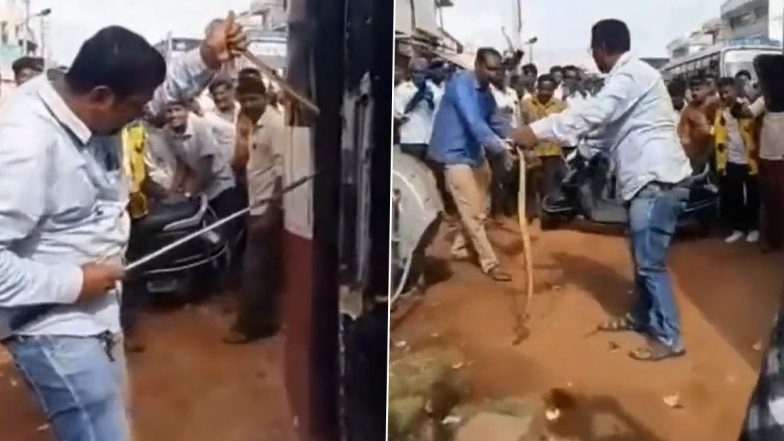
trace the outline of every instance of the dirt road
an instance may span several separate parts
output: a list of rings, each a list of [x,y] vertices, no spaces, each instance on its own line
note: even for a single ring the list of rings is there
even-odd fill
[[[294,436],[282,377],[283,342],[280,338],[245,346],[226,346],[219,340],[226,327],[226,317],[213,306],[202,306],[180,311],[152,314],[142,322],[147,340],[146,353],[130,356],[129,363],[132,380],[135,424],[138,441],[294,441]],[[52,441],[43,418],[34,405],[33,398],[17,375],[4,354],[0,356],[0,439],[12,441]]]
[[[761,256],[756,247],[745,243],[728,246],[720,239],[680,239],[674,246],[671,266],[682,316],[683,330],[689,353],[682,359],[649,364],[633,361],[625,354],[643,342],[635,335],[589,335],[605,314],[622,312],[630,303],[631,270],[626,241],[621,236],[570,231],[535,232],[533,237],[537,291],[530,309],[530,336],[518,346],[513,346],[512,303],[508,287],[488,280],[471,263],[448,262],[448,244],[441,236],[433,248],[437,259],[429,275],[436,283],[427,293],[424,299],[401,318],[393,319],[393,339],[400,347],[404,341],[411,350],[431,346],[457,346],[468,358],[474,400],[493,399],[544,392],[554,388],[565,388],[579,397],[577,409],[563,418],[559,434],[587,441],[691,441],[695,440],[736,441],[761,356],[755,343],[766,340],[784,281],[782,255]],[[506,265],[521,280],[520,241],[512,222],[491,231],[491,237]],[[683,409],[674,409],[662,402],[664,397],[679,394]]]

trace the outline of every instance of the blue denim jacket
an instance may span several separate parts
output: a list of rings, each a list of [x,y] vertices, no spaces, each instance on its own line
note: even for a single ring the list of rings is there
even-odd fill
[[[508,129],[496,116],[496,103],[489,88],[482,90],[473,72],[465,71],[456,74],[448,83],[435,118],[428,154],[434,160],[445,165],[464,164],[479,166],[484,162],[484,152],[483,147],[489,149],[491,153],[502,153],[506,147],[502,138]]]

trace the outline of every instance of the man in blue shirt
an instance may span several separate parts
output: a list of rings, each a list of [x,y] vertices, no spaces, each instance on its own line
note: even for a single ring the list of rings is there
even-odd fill
[[[491,177],[491,172],[485,156],[485,149],[490,154],[502,156],[508,165],[512,161],[512,157],[503,138],[505,129],[493,117],[496,111],[496,104],[490,88],[491,81],[503,69],[502,58],[499,52],[490,48],[481,48],[477,53],[474,72],[466,71],[456,74],[448,83],[436,115],[428,152],[429,157],[444,166],[446,182],[460,215],[463,231],[457,235],[451,252],[454,258],[465,258],[469,257],[467,235],[477,255],[483,272],[497,281],[510,281],[510,276],[501,270],[499,262],[489,241],[485,229],[488,208],[487,198]]]

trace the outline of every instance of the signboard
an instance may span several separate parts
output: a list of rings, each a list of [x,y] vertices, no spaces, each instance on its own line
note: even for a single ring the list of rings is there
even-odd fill
[[[253,41],[249,43],[249,49],[253,54],[261,56],[277,57],[286,58],[287,54],[287,44],[285,40],[279,41],[274,40],[268,41]]]

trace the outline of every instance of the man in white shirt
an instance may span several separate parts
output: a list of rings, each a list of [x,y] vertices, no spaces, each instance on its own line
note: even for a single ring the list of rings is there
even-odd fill
[[[413,58],[410,64],[410,80],[402,83],[395,88],[394,95],[394,115],[399,124],[400,148],[405,153],[413,155],[423,160],[425,159],[432,132],[434,118],[442,92],[427,81],[427,74],[428,62],[422,58]]]
[[[759,77],[762,94],[747,110],[754,118],[764,115],[760,137],[759,160],[760,188],[765,217],[762,223],[764,227],[764,239],[763,247],[765,251],[775,251],[784,249],[784,203],[784,88],[781,81],[784,76],[784,57],[777,55],[760,55],[755,60],[755,68]]]
[[[168,103],[166,110],[167,125],[166,136],[169,144],[178,162],[173,179],[172,190],[178,193],[202,193],[206,195],[212,208],[220,218],[227,217],[245,206],[241,194],[237,191],[235,176],[230,165],[231,159],[215,139],[211,125],[203,118],[189,112],[188,102],[175,102]],[[234,240],[241,230],[243,219],[230,222],[224,230],[230,240]]]
[[[563,89],[564,71],[562,67],[558,65],[551,67],[550,71],[550,75],[553,77],[556,82],[556,89],[554,95],[554,97],[560,100],[563,100],[564,91]]]
[[[536,122],[514,134],[514,139],[526,147],[534,147],[540,139],[554,140],[566,145],[576,145],[578,139],[599,128],[606,128],[607,146],[610,150],[615,164],[619,190],[628,208],[629,228],[635,271],[635,290],[638,297],[636,306],[626,316],[610,319],[600,325],[599,330],[608,332],[627,331],[641,332],[650,337],[651,343],[629,353],[631,358],[642,361],[656,361],[684,355],[685,351],[681,338],[679,316],[666,263],[667,252],[688,192],[681,184],[692,174],[690,164],[678,140],[670,97],[659,72],[630,54],[631,40],[627,25],[619,20],[602,20],[593,27],[591,47],[594,59],[601,71],[609,74],[602,92],[579,108],[550,116]]]
[[[218,145],[224,152],[227,158],[231,158],[234,153],[236,138],[236,125],[239,112],[239,107],[236,103],[234,95],[234,86],[231,79],[224,77],[220,77],[213,80],[209,87],[210,95],[213,102],[214,106],[204,112],[204,120],[210,125],[215,139]]]
[[[517,92],[510,85],[510,76],[503,69],[491,84],[491,91],[496,104],[496,118],[510,130],[518,129],[523,121],[521,104]],[[503,214],[512,215],[514,211],[512,184],[514,173],[508,169],[502,157],[488,156],[492,171],[492,178],[490,192],[491,215],[498,216]]]
[[[120,134],[124,126],[142,115],[144,108],[157,115],[166,101],[189,98],[205,87],[213,72],[244,49],[245,43],[238,47],[238,29],[230,19],[196,49],[183,55],[168,68],[161,55],[139,35],[118,26],[105,27],[83,44],[67,73],[52,71],[29,81],[19,92],[11,109],[0,117],[0,264],[0,336],[45,414],[56,441],[112,440],[127,441],[133,439],[128,418],[127,373],[122,341],[119,282],[125,276],[120,262],[128,243],[130,222],[127,214],[128,186],[124,175]]]
[[[756,148],[754,137],[756,126],[754,119],[742,117],[740,96],[742,92],[741,85],[732,77],[720,79],[719,88],[721,104],[718,110],[720,114],[714,124],[713,129],[717,171],[722,178],[721,189],[723,211],[733,231],[725,241],[732,244],[745,237],[748,242],[756,242],[759,237],[758,226],[760,206],[758,176],[758,164],[755,158]]]

